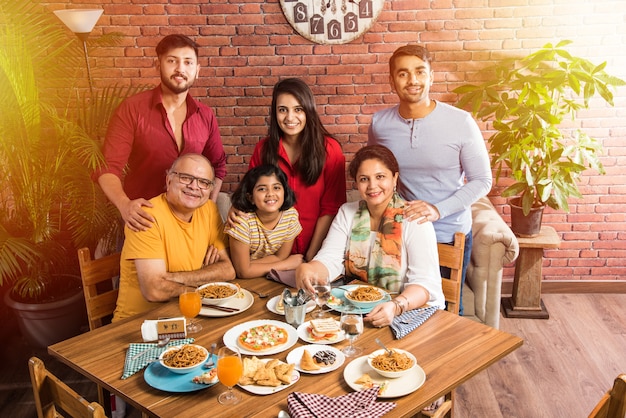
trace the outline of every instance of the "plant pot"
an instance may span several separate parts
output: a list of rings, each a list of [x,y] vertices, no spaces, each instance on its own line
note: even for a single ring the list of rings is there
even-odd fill
[[[509,199],[509,204],[511,208],[511,229],[517,237],[534,237],[539,235],[541,229],[542,217],[545,206],[531,208],[529,215],[524,215],[522,206],[518,205],[520,197]]]
[[[22,335],[32,347],[43,348],[81,333],[87,322],[86,310],[83,291],[79,288],[76,292],[67,297],[53,302],[41,303],[28,303],[16,301],[9,290],[4,295],[5,304],[13,310]],[[76,276],[68,276],[79,280]]]

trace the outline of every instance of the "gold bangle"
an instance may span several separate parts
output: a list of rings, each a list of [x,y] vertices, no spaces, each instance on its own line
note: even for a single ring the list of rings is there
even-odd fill
[[[400,315],[404,313],[406,311],[406,307],[405,303],[401,302],[398,298],[396,298],[391,301],[396,305],[396,306],[400,308]]]
[[[395,305],[396,309],[395,317],[401,315],[403,312],[402,305],[395,299],[394,298],[391,302]],[[401,313],[397,314],[397,311],[399,307],[400,312]]]

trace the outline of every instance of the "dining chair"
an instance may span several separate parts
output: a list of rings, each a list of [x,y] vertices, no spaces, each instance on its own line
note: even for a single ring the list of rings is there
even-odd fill
[[[113,281],[120,275],[120,252],[92,260],[89,248],[82,248],[78,250],[78,256],[83,289],[87,311],[90,330],[94,330],[109,322],[116,307],[116,303],[118,295],[118,290]],[[106,411],[109,411],[110,403],[110,394],[98,386],[98,399],[100,404],[107,407]]]
[[[89,326],[91,331],[103,325],[103,319],[106,319],[112,315],[116,307],[116,303],[118,295],[118,290],[114,285],[114,279],[120,275],[120,252],[116,253],[97,259],[92,259],[89,248],[82,248],[78,250],[79,264],[88,316]]]
[[[626,374],[620,374],[614,381],[613,387],[608,391],[604,395],[590,414],[588,418],[622,418],[626,417]]]
[[[42,360],[36,357],[29,358],[29,368],[38,418],[64,417],[61,412],[75,418],[102,417],[106,417],[103,407],[97,402],[88,402],[81,396],[59,379],[46,368]]]
[[[462,272],[465,242],[465,235],[460,232],[455,232],[453,245],[438,243],[439,263],[441,267],[445,267],[450,270],[450,274],[448,278],[442,277],[442,287],[448,311],[459,315],[461,295]]]
[[[453,245],[438,243],[439,262],[440,266],[449,269],[450,272],[449,277],[442,277],[442,287],[448,311],[458,315],[460,307],[461,295],[462,272],[465,242],[465,235],[460,232],[455,232]],[[448,415],[452,415],[454,392],[450,392],[445,397],[444,401],[441,406],[434,411],[430,412],[422,412],[422,415],[434,418],[440,418]]]

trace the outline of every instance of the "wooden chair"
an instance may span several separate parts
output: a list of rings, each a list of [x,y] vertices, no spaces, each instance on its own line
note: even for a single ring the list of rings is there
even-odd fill
[[[103,319],[112,315],[116,307],[116,303],[118,295],[118,289],[113,287],[113,279],[119,276],[120,272],[120,253],[113,254],[97,259],[92,259],[88,248],[82,248],[78,250],[78,256],[83,287],[88,316],[90,330],[93,330],[103,325]]]
[[[29,369],[33,389],[36,408],[38,418],[64,417],[60,414],[63,412],[74,418],[102,417],[106,417],[105,412],[102,406],[95,402],[90,403],[45,368],[44,362],[36,357],[29,358]]]
[[[454,241],[453,245],[438,243],[439,263],[441,267],[446,267],[450,269],[450,278],[442,278],[442,285],[443,291],[447,305],[447,310],[452,313],[459,314],[461,295],[462,271],[464,254],[465,236],[462,232],[456,232],[454,236]]]
[[[465,235],[458,231],[454,236],[454,240],[453,245],[438,243],[439,262],[440,266],[450,269],[450,278],[442,278],[442,287],[447,306],[448,311],[455,314],[459,314],[461,295],[462,272],[465,242]],[[436,411],[430,412],[422,412],[422,415],[428,416],[432,418],[440,418],[446,416],[452,416],[454,392],[447,394],[443,403]]]
[[[626,417],[626,374],[620,374],[615,380],[613,386],[602,398],[590,414],[588,418],[622,418]]]
[[[116,307],[116,303],[118,295],[118,289],[114,287],[113,282],[114,278],[119,277],[120,271],[120,253],[116,253],[97,259],[92,259],[89,248],[80,248],[78,252],[79,263],[90,330],[93,330],[102,326],[104,319],[109,319],[112,315]],[[110,411],[110,394],[98,386],[98,402]]]

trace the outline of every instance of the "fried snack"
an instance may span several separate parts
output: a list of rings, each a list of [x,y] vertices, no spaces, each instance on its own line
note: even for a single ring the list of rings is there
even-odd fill
[[[305,349],[303,352],[302,357],[300,363],[300,367],[304,370],[311,371],[320,370],[320,366],[315,363],[311,354]]]
[[[283,383],[288,385],[291,384],[293,372],[295,368],[294,364],[279,363],[275,369],[277,378]]]
[[[379,370],[386,371],[401,371],[409,369],[413,366],[413,360],[404,353],[399,353],[392,349],[392,354],[390,355],[386,353],[381,354],[375,357],[371,361],[371,365],[375,368]]]
[[[262,361],[255,356],[251,358],[243,358],[243,374],[239,381],[239,385],[254,385],[276,387],[282,384],[290,384],[295,366],[284,363],[277,359],[272,359],[266,363]]]
[[[370,375],[366,373],[361,376],[354,382],[355,384],[366,385],[370,386],[373,385],[373,381]]]

